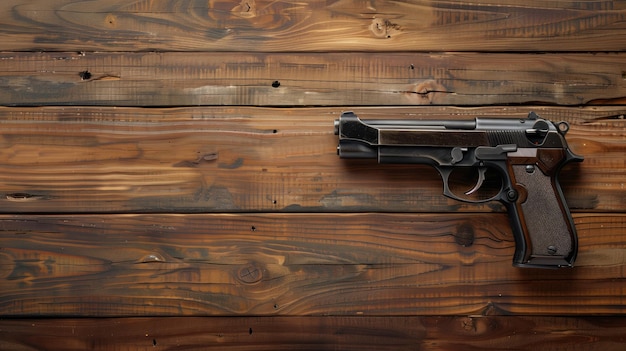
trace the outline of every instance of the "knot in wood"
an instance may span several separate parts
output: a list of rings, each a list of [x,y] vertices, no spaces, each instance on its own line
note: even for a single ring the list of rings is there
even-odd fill
[[[477,329],[476,324],[473,318],[471,317],[465,317],[467,318],[462,318],[461,323],[461,324],[463,331],[472,332],[476,332]]]
[[[237,278],[242,282],[247,284],[251,284],[259,282],[262,278],[262,269],[254,264],[248,264],[238,270],[237,274]]]
[[[390,38],[392,33],[398,32],[400,30],[400,26],[386,19],[374,18],[371,23],[369,28],[376,38]]]
[[[457,227],[457,231],[454,235],[456,243],[464,247],[468,247],[472,245],[474,241],[475,233],[474,235],[474,230],[472,225],[468,223],[462,223]]]

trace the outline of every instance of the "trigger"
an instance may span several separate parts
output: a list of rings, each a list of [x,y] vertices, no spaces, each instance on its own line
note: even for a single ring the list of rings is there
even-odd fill
[[[478,177],[477,184],[470,190],[466,192],[465,191],[465,195],[471,195],[479,189],[482,185],[485,179],[485,175],[487,168],[483,167],[479,168],[478,169]]]

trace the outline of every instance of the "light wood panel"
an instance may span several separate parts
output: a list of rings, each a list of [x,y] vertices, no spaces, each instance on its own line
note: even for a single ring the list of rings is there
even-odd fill
[[[142,106],[243,105],[263,106],[438,105],[483,105],[537,103],[558,105],[621,104],[626,103],[626,57],[621,54],[512,54],[458,53],[340,53],[286,53],[278,54],[256,53],[27,53],[4,52],[0,56],[0,105],[97,105]]]
[[[412,1],[392,2],[341,0],[331,2],[318,0],[302,2],[261,0],[237,1],[213,0],[209,1],[87,0],[32,1],[4,0],[0,6],[0,11],[5,14],[0,24],[0,49],[16,51],[51,50],[78,51],[137,51],[156,50],[179,51],[371,51],[586,51],[620,51],[626,48],[626,7],[622,1],[543,1],[537,0],[479,1]]]

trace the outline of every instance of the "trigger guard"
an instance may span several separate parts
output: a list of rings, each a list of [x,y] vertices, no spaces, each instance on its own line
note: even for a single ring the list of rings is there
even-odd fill
[[[448,167],[444,168],[436,167],[443,181],[443,195],[449,198],[459,201],[467,203],[486,203],[492,201],[501,201],[505,193],[503,189],[507,187],[503,184],[502,189],[492,197],[484,199],[471,199],[460,197],[454,194],[451,190],[449,184],[449,178],[453,170],[454,169]],[[469,191],[464,194],[470,195],[481,187],[484,180],[479,179],[479,181],[475,187]],[[481,173],[484,178],[487,167],[478,167],[479,171],[479,177],[480,179]]]
[[[442,179],[443,183],[443,194],[448,197],[457,200],[461,201],[465,201],[465,200],[454,195],[451,191],[449,187],[448,181],[451,173],[452,173],[452,169],[450,168],[442,168],[436,167],[436,168],[440,175]]]

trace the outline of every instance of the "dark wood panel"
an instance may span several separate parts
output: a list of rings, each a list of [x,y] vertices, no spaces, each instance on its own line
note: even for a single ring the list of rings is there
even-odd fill
[[[623,236],[626,226],[626,216],[622,214],[574,215],[580,243],[579,256],[574,269],[549,270],[513,268],[511,264],[514,244],[508,221],[504,214],[337,214],[70,215],[62,216],[0,215],[0,316],[188,316],[219,315],[496,315],[516,314],[539,315],[617,314],[626,313]]]
[[[388,51],[409,50],[432,51],[619,51],[626,49],[626,11],[623,1],[563,1],[549,2],[537,0],[485,1],[424,1],[383,2],[343,0],[329,2],[318,0],[303,2],[261,0],[251,1],[179,1],[156,2],[146,0],[124,1],[96,0],[29,1],[5,0],[0,7],[0,11],[5,14],[0,22],[0,47],[4,50],[22,51],[35,50],[66,50],[126,51],[143,50],[207,51],[225,50],[234,51],[347,51]]]
[[[199,317],[181,318],[26,319],[0,320],[0,347],[7,351],[42,349],[85,350],[186,350],[284,350],[387,350],[391,351],[410,350],[434,351],[481,350],[537,350],[552,350],[621,351],[626,340],[626,319],[622,317],[497,317],[452,317],[433,316],[427,317],[246,317],[237,318]]]
[[[483,54],[469,53],[425,54],[403,53],[282,54],[236,53],[23,53],[7,52],[0,54],[0,105],[94,105],[149,106],[236,105],[271,106],[360,105],[483,105],[536,103],[560,105],[607,104],[622,104],[626,102],[625,54]]]
[[[0,211],[7,213],[24,212],[110,212],[136,211],[151,212],[312,211],[377,211],[396,212],[501,211],[499,204],[470,205],[448,199],[442,195],[442,182],[436,171],[427,166],[377,165],[374,160],[341,160],[336,154],[337,137],[333,133],[333,120],[339,116],[342,108],[297,109],[219,108],[157,109],[53,107],[47,108],[0,108],[0,194]],[[586,158],[585,162],[565,168],[561,178],[569,206],[578,211],[623,211],[626,199],[624,158],[626,127],[624,107],[557,108],[539,107],[447,108],[355,108],[356,113],[365,118],[418,118],[467,119],[478,116],[523,117],[532,109],[548,119],[570,121],[569,143],[572,149]]]

